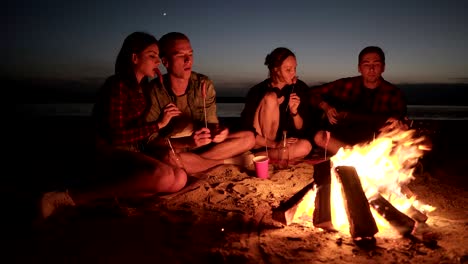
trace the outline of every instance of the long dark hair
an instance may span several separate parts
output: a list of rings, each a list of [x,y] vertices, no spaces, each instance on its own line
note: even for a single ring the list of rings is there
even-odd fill
[[[143,32],[134,32],[126,37],[121,48],[116,60],[115,65],[115,74],[120,76],[128,85],[132,86],[137,85],[137,82],[133,67],[132,56],[134,54],[138,54],[145,50],[149,46],[153,44],[158,45],[158,41],[153,35]]]
[[[275,49],[272,52],[266,56],[264,65],[265,64],[271,72],[274,68],[279,67],[281,66],[285,59],[289,57],[290,56],[296,57],[294,53],[289,49],[284,47],[279,47]]]

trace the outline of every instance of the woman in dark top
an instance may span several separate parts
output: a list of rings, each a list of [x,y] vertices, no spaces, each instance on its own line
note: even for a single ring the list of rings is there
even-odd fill
[[[247,94],[245,106],[241,114],[241,120],[243,128],[251,130],[256,134],[256,145],[253,149],[263,153],[267,148],[273,150],[282,147],[287,146],[289,150],[289,159],[301,158],[306,156],[312,150],[312,146],[309,140],[305,139],[306,124],[307,104],[301,104],[301,99],[305,94],[308,87],[303,81],[297,79],[296,74],[297,63],[295,54],[290,50],[283,47],[278,47],[266,56],[265,63],[269,71],[269,77],[263,81],[251,88]],[[278,159],[277,155],[278,151],[268,151],[269,158],[274,160]]]

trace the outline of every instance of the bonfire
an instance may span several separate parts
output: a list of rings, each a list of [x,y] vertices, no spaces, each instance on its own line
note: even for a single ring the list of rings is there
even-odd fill
[[[283,222],[289,224],[293,222],[339,232],[350,232],[353,238],[358,239],[367,238],[374,239],[374,234],[387,237],[412,235],[418,223],[426,222],[428,213],[436,209],[432,206],[419,202],[406,185],[414,178],[414,173],[420,159],[429,148],[425,137],[417,135],[415,130],[393,128],[383,130],[372,142],[347,148],[341,148],[335,155],[319,164],[314,174],[315,184],[305,188],[311,189],[298,195],[303,196],[290,203],[287,209],[283,208]]]

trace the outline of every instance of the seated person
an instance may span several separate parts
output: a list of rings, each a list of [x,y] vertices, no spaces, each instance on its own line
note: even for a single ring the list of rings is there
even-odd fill
[[[385,55],[381,48],[373,46],[368,46],[361,51],[358,58],[358,69],[361,75],[353,77],[344,78],[312,88],[309,95],[310,104],[323,110],[326,121],[314,137],[314,142],[320,147],[326,149],[332,156],[341,148],[370,141],[377,136],[382,127],[392,122],[391,126],[399,126],[404,127],[404,121],[406,117],[407,109],[406,101],[401,90],[382,78],[382,74],[385,69]]]
[[[302,81],[297,79],[296,72],[297,63],[295,54],[290,50],[283,47],[278,47],[266,56],[265,63],[269,71],[269,77],[248,90],[245,106],[241,114],[241,123],[243,128],[251,130],[255,132],[255,143],[254,150],[264,155],[266,148],[273,149],[267,153],[271,159],[277,161],[279,152],[274,150],[281,147],[285,144],[284,139],[289,149],[289,159],[303,158],[313,149],[310,141],[305,138],[306,125],[304,121],[307,116],[307,104],[301,103],[301,99],[305,94],[309,87]],[[284,132],[286,132],[286,138],[284,138]]]
[[[209,124],[219,128],[219,122],[216,111],[216,94],[213,83],[208,77],[192,71],[193,59],[193,50],[189,38],[182,33],[172,32],[164,35],[160,40],[161,50],[160,54],[163,65],[167,68],[167,73],[163,76],[152,81],[153,86],[152,95],[152,107],[147,116],[147,121],[159,121],[166,127],[160,131],[159,135],[152,140],[149,147],[152,154],[162,158],[167,158],[167,154],[173,151],[177,153],[183,166],[188,173],[197,173],[221,164],[234,164],[242,166],[249,166],[252,162],[252,155],[243,155],[254,146],[254,134],[250,131],[239,131],[231,134],[228,128],[210,129]]]
[[[183,188],[187,181],[187,175],[184,169],[168,165],[144,153],[144,147],[151,136],[159,131],[164,125],[159,122],[145,122],[146,114],[150,108],[148,91],[149,85],[148,77],[152,78],[159,72],[158,67],[160,63],[158,42],[154,36],[143,32],[134,32],[126,38],[117,57],[115,65],[115,74],[108,78],[98,93],[98,97],[93,109],[93,117],[96,129],[96,152],[93,158],[94,167],[88,173],[94,177],[81,186],[74,186],[66,191],[54,191],[45,193],[41,199],[41,212],[43,218],[47,218],[55,212],[57,208],[67,206],[84,205],[97,199],[112,198],[140,198],[162,193],[176,192]]]

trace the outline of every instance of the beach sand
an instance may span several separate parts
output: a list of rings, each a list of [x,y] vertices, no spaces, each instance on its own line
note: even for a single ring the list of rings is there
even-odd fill
[[[29,120],[17,125],[23,128],[15,133],[17,143],[10,153],[16,161],[21,160],[25,164],[21,166],[15,165],[14,174],[5,175],[3,206],[7,222],[2,237],[5,253],[2,258],[17,263],[321,263],[466,263],[468,259],[467,233],[468,221],[467,173],[464,168],[467,158],[467,141],[457,141],[467,134],[462,122],[457,121],[417,122],[418,129],[431,136],[434,149],[421,159],[421,167],[409,186],[420,201],[438,208],[430,213],[427,223],[418,225],[413,237],[394,237],[376,236],[376,248],[357,247],[348,232],[325,232],[310,225],[307,221],[286,226],[272,218],[272,211],[314,180],[314,164],[308,160],[292,165],[287,170],[277,170],[270,164],[270,179],[257,179],[252,168],[245,169],[230,165],[219,166],[199,175],[200,179],[192,179],[185,189],[175,194],[156,196],[142,200],[102,200],[86,207],[68,209],[59,213],[44,223],[33,222],[37,213],[35,203],[41,192],[55,189],[72,182],[87,170],[80,164],[86,149],[91,146],[82,139],[90,136],[85,124],[90,121],[85,118],[42,118]],[[25,127],[34,127],[36,132],[31,135]]]

